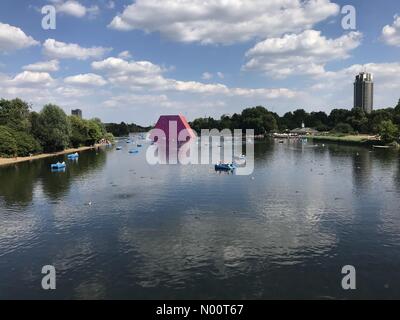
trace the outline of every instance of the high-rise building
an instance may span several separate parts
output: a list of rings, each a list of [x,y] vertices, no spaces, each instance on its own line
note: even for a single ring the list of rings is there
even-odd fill
[[[364,112],[368,113],[368,114],[372,112],[373,108],[373,99],[374,89],[373,76],[371,73],[361,72],[356,76],[354,84],[354,108],[361,108]]]
[[[82,118],[82,110],[78,109],[74,109],[76,110],[72,110],[71,114],[77,116],[77,117]]]

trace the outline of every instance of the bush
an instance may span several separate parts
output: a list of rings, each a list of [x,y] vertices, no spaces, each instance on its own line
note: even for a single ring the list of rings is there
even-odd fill
[[[106,133],[104,137],[104,139],[110,142],[114,142],[115,139],[113,134],[111,133]]]
[[[18,156],[22,157],[26,157],[32,154],[37,154],[42,152],[42,148],[38,141],[35,139],[30,135],[24,132],[15,132],[14,134],[17,144],[17,152]]]
[[[379,126],[379,131],[381,138],[384,143],[390,143],[396,141],[398,138],[399,131],[396,125],[390,120],[388,121],[382,121]]]
[[[12,130],[5,126],[0,126],[0,156],[5,157],[12,157],[17,155],[17,144],[15,138],[12,133]]]
[[[15,156],[24,157],[34,154],[41,153],[42,149],[38,141],[36,140],[30,135],[24,132],[14,130],[6,126],[0,126],[0,156],[7,157],[11,157]]]
[[[334,132],[338,133],[349,134],[354,133],[354,130],[351,125],[350,125],[346,123],[338,123],[333,130]]]

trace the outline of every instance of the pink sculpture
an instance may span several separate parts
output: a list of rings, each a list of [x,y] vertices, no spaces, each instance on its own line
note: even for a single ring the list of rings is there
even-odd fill
[[[160,117],[155,127],[155,129],[163,130],[167,144],[170,139],[177,140],[178,137],[182,130],[186,130],[185,134],[187,135],[187,140],[197,137],[193,131],[188,123],[186,119],[183,115],[165,115]],[[154,141],[158,139],[153,132],[150,135],[150,140]]]

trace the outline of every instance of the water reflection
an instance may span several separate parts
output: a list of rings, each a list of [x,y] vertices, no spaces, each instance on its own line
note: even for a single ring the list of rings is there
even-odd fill
[[[32,197],[34,186],[38,178],[44,162],[38,161],[33,161],[28,164],[22,164],[7,166],[0,169],[0,201],[3,200],[6,206],[10,206],[16,203],[23,206],[27,205],[32,201]]]
[[[68,193],[72,180],[83,176],[91,171],[98,169],[106,163],[106,152],[102,149],[95,151],[89,151],[82,154],[80,159],[75,161],[69,161],[63,156],[28,162],[4,167],[0,169],[0,181],[3,181],[0,185],[0,198],[4,201],[6,206],[18,205],[25,206],[29,205],[32,200],[33,192],[36,186],[42,187],[45,195],[51,199],[57,199]],[[67,161],[67,168],[59,170],[50,170],[50,164],[58,161]]]
[[[0,208],[0,298],[18,297],[45,298],[46,294],[36,286],[42,277],[37,271],[45,264],[54,264],[59,274],[59,286],[53,298],[97,299],[110,298],[169,298],[227,298],[238,299],[243,298],[400,297],[400,280],[394,268],[400,264],[400,218],[398,214],[400,164],[398,155],[381,160],[381,155],[364,148],[328,144],[264,141],[255,143],[256,165],[253,176],[219,175],[212,165],[186,166],[150,166],[145,162],[145,149],[133,158],[129,153],[129,145],[118,151],[83,153],[78,162],[68,162],[66,173],[50,173],[49,163],[55,159],[38,162],[31,171],[27,170],[29,185],[21,198],[4,188],[0,188],[0,196],[7,205]],[[358,266],[362,286],[352,296],[340,289],[341,266],[353,263]],[[15,177],[24,180],[23,167],[0,168],[0,177],[10,184]],[[384,285],[396,288],[386,292]]]
[[[357,149],[357,152],[352,153],[353,167],[353,177],[355,186],[360,193],[362,190],[371,186],[371,179],[370,181],[373,166],[372,165],[372,158],[371,154],[368,150],[364,149]]]

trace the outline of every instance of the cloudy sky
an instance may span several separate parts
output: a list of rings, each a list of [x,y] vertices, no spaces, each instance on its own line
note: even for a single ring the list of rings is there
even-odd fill
[[[400,4],[398,0],[367,1],[363,0],[333,1],[325,0],[111,0],[1,0],[0,5],[0,97],[9,98],[20,97],[30,102],[37,111],[46,103],[56,103],[69,113],[72,108],[81,108],[87,118],[96,116],[107,122],[131,121],[145,125],[154,123],[160,114],[184,114],[191,120],[196,117],[232,114],[250,106],[262,105],[280,114],[299,108],[329,111],[334,107],[351,108],[353,103],[353,79],[358,72],[366,70],[375,74],[375,108],[394,106],[400,97]],[[53,5],[57,11],[56,30],[42,29],[42,6]],[[342,28],[342,10],[345,5],[353,5],[356,10],[356,27],[353,31]]]

